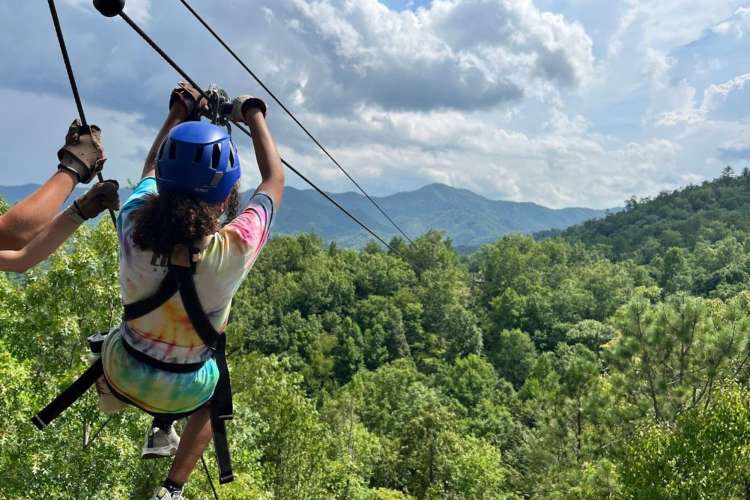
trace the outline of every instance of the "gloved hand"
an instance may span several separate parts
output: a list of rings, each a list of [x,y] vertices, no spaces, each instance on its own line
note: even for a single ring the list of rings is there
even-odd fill
[[[75,173],[78,178],[79,182],[87,184],[102,170],[106,159],[101,140],[101,130],[96,125],[92,125],[86,130],[76,118],[70,125],[65,141],[65,145],[58,151],[59,168]]]
[[[119,210],[119,193],[118,195],[119,183],[115,180],[106,180],[95,185],[86,193],[78,198],[66,211],[67,214],[81,222],[93,218],[106,209]]]
[[[232,103],[232,112],[230,116],[230,120],[237,122],[245,122],[245,113],[249,111],[250,109],[255,108],[261,111],[264,117],[267,115],[267,107],[265,103],[262,99],[248,95],[243,95],[235,98]]]
[[[169,107],[170,111],[176,102],[180,102],[186,111],[186,120],[191,121],[196,121],[200,119],[200,116],[207,116],[209,112],[208,101],[200,92],[187,81],[181,80],[173,90],[170,96]]]

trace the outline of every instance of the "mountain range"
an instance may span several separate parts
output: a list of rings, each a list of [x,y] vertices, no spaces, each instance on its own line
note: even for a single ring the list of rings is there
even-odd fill
[[[593,219],[604,217],[609,211],[584,208],[551,209],[534,203],[491,200],[467,190],[450,187],[442,184],[430,184],[414,191],[402,192],[387,196],[373,198],[407,235],[414,238],[431,229],[443,231],[457,247],[474,247],[494,241],[503,235],[514,232],[531,233],[554,229],[562,229]],[[369,235],[338,209],[313,190],[302,190],[287,186],[282,207],[275,222],[274,233],[279,234],[314,232],[327,241],[334,241],[343,246],[359,247],[369,241]],[[365,197],[357,193],[348,192],[329,195],[387,241],[399,233]],[[12,204],[36,190],[38,185],[28,184],[17,186],[0,186],[0,195]],[[130,193],[130,189],[121,189],[121,197],[124,201]]]

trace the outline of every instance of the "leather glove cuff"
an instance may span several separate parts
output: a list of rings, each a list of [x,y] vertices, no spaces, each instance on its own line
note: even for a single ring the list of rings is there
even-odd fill
[[[62,156],[58,165],[58,169],[70,171],[76,175],[80,183],[87,184],[103,170],[104,159],[99,160],[91,167],[88,166],[76,156],[67,151],[61,150],[60,156]]]
[[[83,216],[79,208],[76,201],[66,209],[64,210],[63,214],[68,217],[74,221],[78,224],[83,224],[86,219]]]
[[[69,129],[65,144],[58,152],[59,168],[71,171],[78,176],[79,182],[88,183],[102,170],[106,159],[101,142],[101,131],[95,124],[87,128],[81,126],[80,121],[74,120]]]
[[[243,117],[248,110],[254,107],[260,109],[265,119],[267,112],[267,107],[265,103],[262,99],[255,97],[250,97],[245,100],[242,104],[241,110]]]
[[[245,95],[236,97],[232,102],[232,108],[231,119],[236,122],[245,122],[245,112],[254,107],[260,109],[264,117],[267,115],[267,107],[265,103],[261,98]]]
[[[208,114],[208,100],[196,89],[189,82],[182,80],[178,84],[172,91],[169,102],[169,110],[179,100],[183,105],[187,112],[187,121],[195,121],[199,120],[201,116]]]

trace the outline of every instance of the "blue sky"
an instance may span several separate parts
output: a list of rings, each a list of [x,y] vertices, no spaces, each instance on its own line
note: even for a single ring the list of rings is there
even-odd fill
[[[429,6],[431,2],[428,0],[385,0],[380,2],[392,9],[397,11],[410,10],[414,10],[420,7]]]
[[[632,195],[645,196],[715,177],[727,163],[740,169],[750,163],[750,0],[437,0],[431,1],[379,0],[193,0],[193,4],[346,167],[373,194],[387,194],[438,181],[498,199],[532,201],[551,206],[614,207]],[[88,116],[102,127],[108,158],[106,174],[123,182],[136,178],[150,141],[165,112],[169,90],[178,78],[120,19],[105,19],[92,10],[89,0],[57,0]],[[0,126],[0,140],[6,164],[1,184],[42,182],[55,168],[55,152],[75,111],[45,2],[1,2],[0,7],[0,95],[8,118]],[[200,84],[219,83],[231,93],[264,94],[175,1],[127,0],[127,10]],[[275,105],[270,105],[269,122],[283,156],[330,191],[352,190],[351,185]],[[257,182],[252,152],[246,140],[238,136],[248,187]]]

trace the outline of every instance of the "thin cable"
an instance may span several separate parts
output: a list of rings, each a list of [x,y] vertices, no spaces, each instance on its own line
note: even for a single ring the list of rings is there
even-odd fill
[[[286,166],[304,181],[307,183],[334,205],[381,243],[394,253],[400,256],[400,253],[362,222],[361,222],[353,215],[330,196],[319,188],[308,179],[285,160],[281,158],[282,163]],[[242,127],[238,125],[238,128],[244,132],[245,131]]]
[[[69,57],[59,19],[55,5],[54,0],[48,0],[48,2],[59,44],[73,95],[78,111],[79,116],[83,127],[88,128],[88,124],[85,115],[84,110]],[[110,209],[109,212],[112,222],[116,227],[116,220],[113,209]],[[97,176],[99,182],[105,181],[100,171]]]
[[[201,457],[201,462],[210,486],[212,490],[214,497],[216,500],[220,500],[219,497],[218,493],[215,487],[209,471],[204,458],[202,454]]]
[[[211,27],[191,6],[186,0],[179,0],[188,10],[211,34],[250,75],[290,117],[306,134],[345,175],[359,190],[380,212],[410,243],[414,243],[411,239],[367,192],[360,185],[313,135],[263,82]]]
[[[377,234],[358,219],[328,194],[323,191],[299,171],[286,161],[283,157],[279,157],[283,164],[315,190],[339,209],[361,227],[391,251],[400,256],[402,255]],[[251,132],[244,128],[240,123],[234,122],[236,127],[249,137],[252,137]]]
[[[85,449],[91,446],[107,425],[114,417],[116,415],[111,415],[99,428],[89,440],[85,445],[84,448]]]
[[[145,40],[149,46],[150,46],[171,66],[187,81],[196,89],[200,92],[202,96],[208,98],[208,96],[196,82],[165,52],[161,48],[158,44],[154,41],[122,10],[118,15]]]
[[[366,231],[395,254],[400,255],[394,248],[337,202],[329,195],[322,190],[285,160],[281,158],[282,163],[305,182],[328,200]],[[167,63],[200,92],[203,96],[207,97],[207,95],[189,76],[184,70],[161,49],[125,12],[121,12],[120,15],[126,23],[132,27]],[[252,136],[250,132],[240,124],[235,122],[236,127],[251,138]]]
[[[73,95],[78,111],[79,116],[83,126],[86,127],[87,123],[84,110],[74,75],[64,39],[59,19],[55,5],[54,0],[48,0],[49,6],[53,21],[54,26],[58,40]]]

